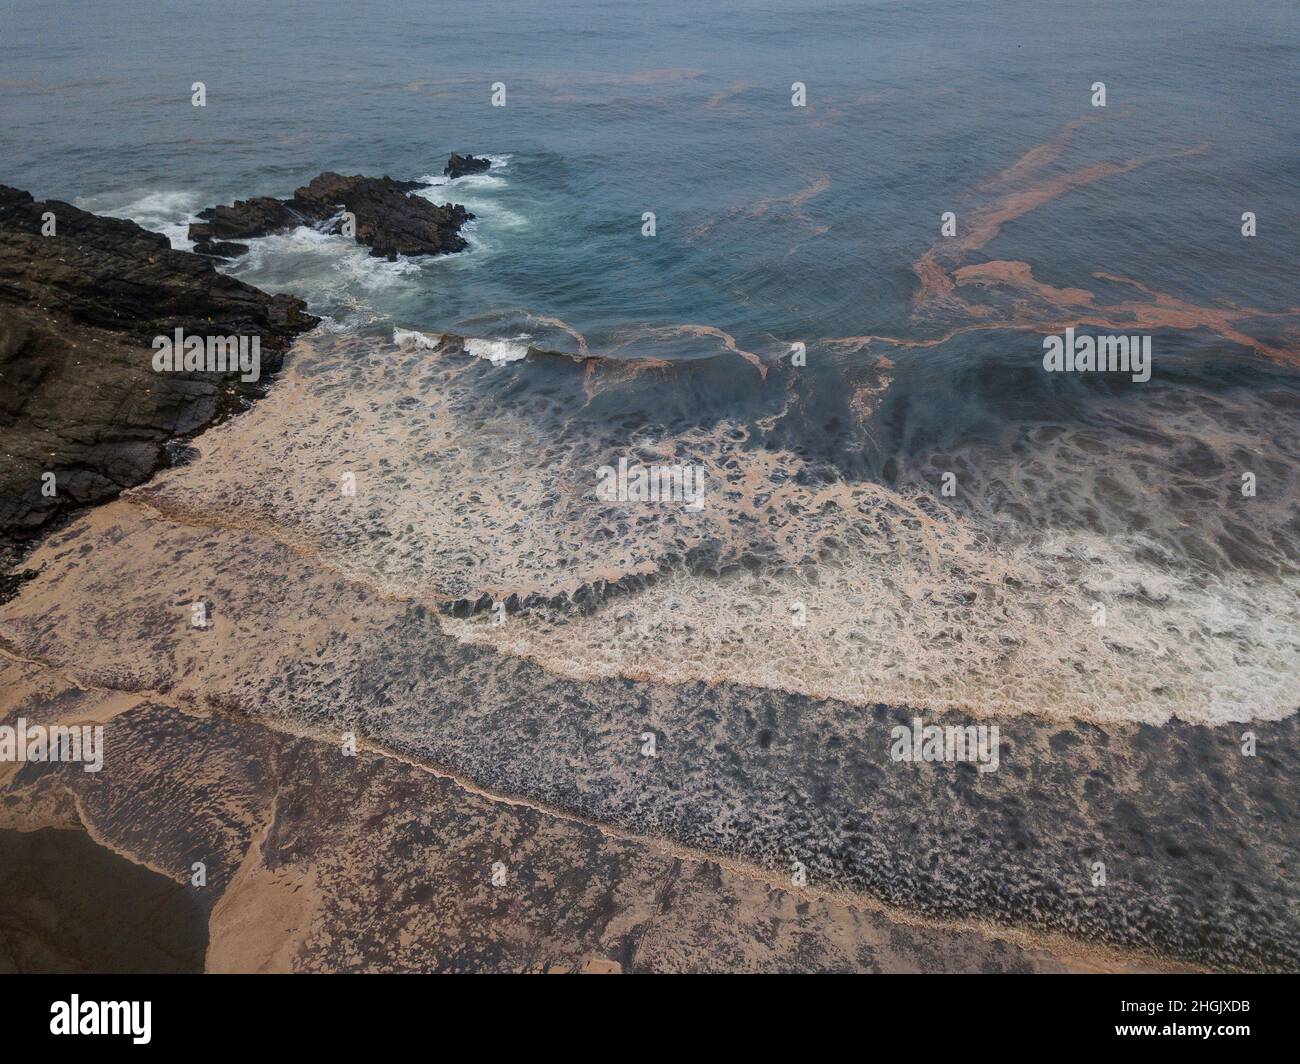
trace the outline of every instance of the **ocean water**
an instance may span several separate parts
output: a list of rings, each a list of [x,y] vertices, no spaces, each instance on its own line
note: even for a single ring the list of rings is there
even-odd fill
[[[286,195],[322,170],[430,179],[422,195],[472,210],[467,254],[386,263],[346,240],[305,229],[260,240],[229,272],[267,290],[295,292],[327,319],[270,399],[202,442],[203,474],[156,486],[153,505],[261,529],[386,594],[434,602],[453,637],[540,662],[559,675],[751,683],[795,694],[996,714],[1209,723],[1286,717],[1300,704],[1300,377],[1300,299],[1296,295],[1300,28],[1293,3],[925,3],[534,4],[46,4],[6,11],[0,98],[5,182],[161,230],[184,248],[185,226],[202,207],[254,195]],[[704,511],[598,504],[597,470],[622,458],[697,463],[713,487]],[[1042,337],[1065,329],[1152,337],[1153,376],[1045,373]],[[450,151],[488,155],[489,173],[447,182],[440,172]],[[494,626],[486,602],[511,600],[512,623]],[[344,472],[356,476],[361,504],[333,487]],[[190,106],[191,82],[206,83],[207,107]],[[1258,235],[1242,237],[1242,212],[1257,215]],[[506,107],[491,106],[493,83],[506,84]],[[806,84],[807,107],[792,106],[793,83]],[[956,213],[956,235],[940,234],[943,212]]]
[[[411,266],[354,261],[340,242],[274,241],[235,271],[257,284],[294,289],[326,308],[438,330],[516,308],[560,318],[594,341],[642,323],[714,325],[749,350],[789,339],[870,334],[909,335],[915,260],[938,239],[940,213],[973,209],[980,186],[1077,120],[1087,119],[1048,173],[1141,157],[1145,165],[1046,202],[981,250],[992,258],[1032,259],[1040,281],[1073,286],[1101,268],[1205,305],[1220,300],[1277,310],[1294,303],[1294,265],[1300,237],[1290,220],[1300,179],[1294,72],[1300,49],[1295,6],[1283,0],[1224,5],[1177,0],[1075,4],[922,2],[538,3],[228,3],[6,4],[0,48],[0,139],[7,182],[174,232],[196,209],[250,195],[285,195],[324,169],[410,178],[439,174],[451,150],[507,159],[504,168],[437,191],[476,212],[471,255]],[[684,357],[716,349],[717,342],[681,337],[661,345]],[[1244,209],[1259,214],[1260,236],[1243,241],[1237,220]],[[1108,108],[1090,107],[1091,83],[1107,83]],[[808,107],[791,107],[792,82],[808,85]],[[642,212],[656,212],[658,236],[641,237]],[[207,107],[190,106],[192,82],[207,84]],[[490,85],[507,84],[507,106],[490,107]]]

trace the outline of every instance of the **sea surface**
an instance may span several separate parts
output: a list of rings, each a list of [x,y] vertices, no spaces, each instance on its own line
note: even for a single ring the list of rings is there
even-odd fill
[[[1090,272],[1104,269],[1207,306],[1223,301],[1275,310],[1294,304],[1295,204],[1300,172],[1295,73],[1300,47],[1295,4],[1282,0],[1223,5],[1198,1],[967,4],[954,0],[764,3],[400,3],[51,2],[2,6],[0,127],[5,179],[42,197],[63,198],[176,234],[194,210],[252,195],[285,195],[323,170],[438,179],[451,150],[493,156],[494,171],[433,192],[476,212],[471,255],[391,266],[349,253],[347,241],[291,237],[267,242],[236,272],[259,285],[291,288],[347,322],[381,316],[412,327],[443,329],[516,308],[565,320],[596,344],[631,326],[700,323],[727,331],[747,350],[786,339],[869,334],[913,335],[914,261],[938,239],[941,212],[974,210],[983,184],[1085,119],[1044,176],[1138,158],[1143,165],[1052,198],[979,250],[990,258],[1029,259],[1044,283],[1092,286]],[[717,348],[707,337],[664,343],[683,358]],[[1249,209],[1260,217],[1258,237],[1241,239],[1239,215]],[[790,106],[793,82],[807,84],[807,108]],[[1107,84],[1107,108],[1091,107],[1093,82]],[[191,107],[192,82],[205,82],[207,107]],[[644,211],[656,213],[657,237],[640,236]],[[490,106],[493,83],[506,84],[506,107]],[[965,359],[928,351],[928,364]]]

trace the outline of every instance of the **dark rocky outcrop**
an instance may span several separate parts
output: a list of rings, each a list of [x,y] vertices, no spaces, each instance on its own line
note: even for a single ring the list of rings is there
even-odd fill
[[[225,260],[232,259],[249,251],[248,245],[239,243],[208,240],[203,240],[196,242],[192,252],[205,257]]]
[[[486,172],[490,167],[490,160],[469,155],[463,156],[454,152],[450,157],[448,163],[443,172],[454,179],[465,175]]]
[[[317,324],[301,300],[285,294],[273,296],[218,272],[207,259],[171,248],[167,239],[126,220],[96,216],[60,201],[37,202],[26,192],[0,185],[0,560],[17,552],[24,541],[70,510],[110,498],[126,487],[143,482],[168,461],[168,445],[240,409],[244,401],[259,394],[268,373],[275,372],[293,337]],[[261,382],[243,381],[239,372],[155,372],[152,339],[179,329],[188,335],[259,337]],[[54,235],[41,235],[46,217],[53,216]],[[46,473],[54,474],[54,495],[45,495]]]
[[[335,233],[343,230],[342,211],[355,215],[357,241],[371,248],[371,254],[393,260],[399,255],[434,255],[460,251],[469,246],[458,231],[472,216],[462,205],[438,205],[409,193],[424,186],[419,182],[398,181],[388,177],[345,176],[327,171],[299,189],[288,200],[260,197],[206,209],[198,215],[202,220],[191,225],[188,236],[206,248],[212,242],[263,236],[301,225],[320,227]]]
[[[311,224],[322,219],[308,217],[292,208],[290,202],[268,197],[257,197],[246,200],[240,200],[229,206],[219,205],[200,212],[199,216],[205,222],[190,224],[189,237],[197,243],[216,239],[249,238],[263,236],[302,224]]]

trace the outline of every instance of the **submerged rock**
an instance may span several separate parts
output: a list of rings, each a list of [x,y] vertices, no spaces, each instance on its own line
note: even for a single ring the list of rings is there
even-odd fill
[[[444,169],[444,175],[448,175],[454,179],[465,175],[486,172],[491,166],[490,160],[469,155],[463,156],[454,152],[450,157],[447,165]]]
[[[205,257],[219,259],[232,259],[249,251],[249,245],[237,243],[207,240],[200,240],[194,245],[193,253]]]
[[[244,400],[260,395],[260,384],[238,369],[159,372],[154,369],[154,337],[190,336],[258,339],[258,379],[276,370],[293,338],[318,323],[296,296],[269,294],[217,271],[205,257],[172,249],[167,239],[128,220],[97,216],[60,201],[37,202],[25,191],[0,185],[0,555],[15,553],[19,544],[68,510],[110,498],[168,463],[166,445],[240,409]]]
[[[190,225],[189,237],[205,246],[214,241],[265,236],[302,225],[313,226],[336,234],[345,230],[343,212],[349,212],[355,217],[355,239],[370,248],[372,255],[394,260],[399,254],[411,256],[459,252],[468,246],[459,229],[473,217],[462,205],[438,205],[409,193],[424,186],[419,182],[400,181],[387,177],[346,176],[327,171],[299,189],[288,200],[260,197],[206,209],[198,214],[201,221]]]

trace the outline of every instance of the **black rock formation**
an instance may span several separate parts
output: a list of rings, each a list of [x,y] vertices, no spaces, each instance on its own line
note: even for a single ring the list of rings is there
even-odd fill
[[[301,225],[327,227],[330,232],[344,231],[343,211],[351,212],[355,219],[355,239],[370,248],[372,255],[394,260],[399,255],[433,255],[460,251],[469,246],[458,231],[472,216],[462,205],[438,205],[408,193],[423,186],[418,182],[398,181],[388,177],[345,176],[327,171],[299,189],[288,200],[260,197],[205,209],[189,230],[190,238],[206,248],[212,242],[263,236]]]
[[[481,173],[487,171],[491,165],[488,159],[475,157],[468,155],[463,156],[454,152],[449,158],[448,164],[444,169],[444,175],[448,175],[454,179],[469,174]]]
[[[97,216],[60,201],[37,202],[26,192],[0,185],[0,561],[18,552],[22,543],[74,508],[106,500],[125,488],[143,482],[168,462],[167,446],[240,409],[244,399],[259,396],[261,383],[242,380],[239,370],[155,372],[153,338],[183,331],[186,336],[259,338],[261,380],[277,369],[293,338],[317,324],[300,299],[284,294],[273,296],[218,272],[205,257],[172,249],[167,239],[126,220]]]

